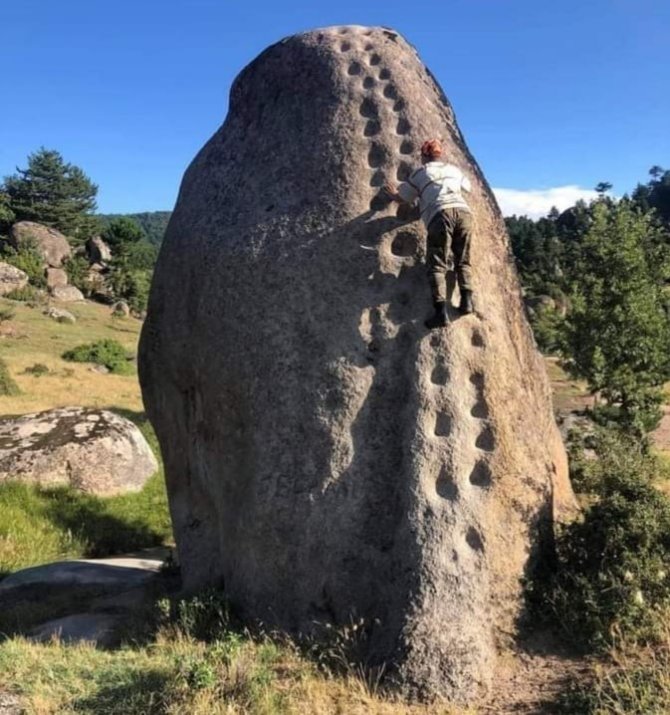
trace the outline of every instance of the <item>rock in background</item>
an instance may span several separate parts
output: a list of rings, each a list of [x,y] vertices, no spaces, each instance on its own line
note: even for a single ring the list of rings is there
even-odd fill
[[[0,482],[13,479],[44,486],[68,485],[85,492],[105,496],[128,492],[139,491],[158,468],[156,459],[140,431],[132,422],[109,411],[75,407],[67,407],[15,418],[0,419]]]
[[[7,263],[0,262],[0,296],[3,296],[13,291],[24,288],[28,283],[28,277],[25,272]]]
[[[513,631],[522,606],[521,579],[551,540],[552,518],[574,506],[563,447],[552,415],[549,383],[526,320],[504,223],[488,185],[467,148],[444,93],[407,41],[389,29],[353,27],[321,29],[290,37],[264,51],[233,83],[228,118],[188,167],[159,257],[140,348],[140,373],[145,403],[162,445],[182,573],[188,589],[219,583],[243,613],[293,631],[309,632],[316,622],[348,623],[353,614],[368,626],[368,663],[382,663],[411,691],[469,702],[491,682],[498,648]],[[446,159],[459,165],[474,183],[470,201],[477,229],[471,257],[480,314],[457,319],[447,330],[428,333],[422,324],[431,309],[424,264],[425,231],[412,212],[390,205],[379,192],[384,182],[403,180],[418,165],[420,142],[433,136],[443,138]]]
[[[86,300],[79,289],[74,286],[66,285],[58,285],[51,288],[50,292],[54,300],[62,302],[76,302]]]
[[[65,260],[70,257],[72,251],[66,237],[55,229],[32,221],[21,221],[12,225],[10,233],[10,242],[13,247],[18,249],[27,244],[34,244],[44,260],[45,267],[60,268]]]

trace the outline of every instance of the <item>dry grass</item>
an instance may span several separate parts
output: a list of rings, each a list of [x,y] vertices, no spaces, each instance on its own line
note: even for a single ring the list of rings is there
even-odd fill
[[[15,335],[0,337],[3,357],[21,391],[20,395],[0,398],[0,414],[7,415],[35,412],[61,406],[72,405],[103,407],[109,406],[141,412],[143,408],[136,375],[123,376],[111,374],[103,375],[92,371],[90,365],[65,362],[61,357],[62,353],[81,344],[108,338],[116,339],[135,355],[142,323],[134,318],[123,319],[111,318],[110,307],[89,302],[70,304],[65,306],[78,320],[72,325],[57,322],[43,315],[41,308],[31,308],[24,304],[0,299],[0,307],[11,305],[16,312],[11,324]],[[38,362],[48,366],[49,373],[38,377],[24,372]]]
[[[589,394],[586,383],[582,381],[572,379],[561,367],[557,357],[545,356],[545,364],[552,388],[554,408],[561,411],[568,410],[583,409],[592,404],[593,400]]]
[[[35,715],[82,713],[113,715],[208,715],[254,713],[261,715],[286,714],[335,715],[465,715],[470,711],[456,710],[445,705],[412,705],[384,698],[370,691],[366,683],[353,676],[332,677],[320,671],[289,645],[279,646],[269,640],[258,641],[234,635],[206,644],[179,633],[167,630],[159,633],[154,643],[139,647],[126,647],[116,651],[103,651],[88,645],[65,646],[57,641],[42,645],[17,638],[0,645],[0,693],[4,689],[19,696],[27,713]]]

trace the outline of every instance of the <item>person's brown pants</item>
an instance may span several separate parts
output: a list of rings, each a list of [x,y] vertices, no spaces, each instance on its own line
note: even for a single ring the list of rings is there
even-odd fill
[[[446,275],[448,268],[448,256],[451,248],[454,260],[454,267],[460,290],[472,290],[470,260],[470,248],[472,236],[472,215],[468,210],[455,208],[441,210],[431,221],[428,227],[427,250],[427,269],[434,302],[446,302],[447,298]]]

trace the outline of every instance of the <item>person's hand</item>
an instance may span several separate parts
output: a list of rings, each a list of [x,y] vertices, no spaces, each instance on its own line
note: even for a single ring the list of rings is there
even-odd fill
[[[388,195],[388,197],[394,200],[398,199],[397,189],[395,185],[388,183],[390,184],[386,184],[382,187],[384,192]]]

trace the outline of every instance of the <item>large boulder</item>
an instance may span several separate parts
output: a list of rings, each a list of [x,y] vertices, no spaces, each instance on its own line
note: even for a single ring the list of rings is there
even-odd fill
[[[64,269],[56,268],[47,268],[46,273],[47,286],[49,289],[53,289],[57,287],[63,287],[68,285],[68,277],[66,272]]]
[[[20,417],[0,420],[0,482],[13,479],[45,486],[68,485],[85,492],[106,496],[126,492],[139,491],[157,469],[156,459],[139,429],[130,421],[109,411],[75,407],[66,407]]]
[[[86,243],[86,251],[90,264],[106,264],[111,260],[112,256],[111,250],[107,243],[99,236],[97,236],[89,239]]]
[[[72,252],[66,237],[55,229],[32,221],[21,221],[12,225],[10,233],[10,243],[16,248],[26,245],[34,245],[44,259],[45,266],[59,268]]]
[[[66,285],[56,285],[50,289],[50,293],[55,300],[62,302],[74,302],[83,301],[85,298],[79,289],[74,286]]]
[[[28,277],[25,272],[7,263],[0,262],[0,296],[3,296],[14,291],[25,287],[28,283]]]
[[[382,28],[337,27],[292,36],[264,51],[233,83],[228,117],[187,169],[158,261],[140,347],[140,375],[145,403],[162,445],[175,532],[186,589],[224,583],[229,598],[247,615],[293,631],[308,632],[319,622],[349,623],[352,616],[366,621],[369,664],[381,663],[413,692],[470,701],[492,680],[498,647],[513,631],[522,606],[522,578],[551,542],[552,521],[574,508],[563,446],[552,413],[549,382],[527,323],[503,219],[489,187],[466,146],[448,100],[415,51],[399,34]],[[422,140],[442,137],[448,158],[463,169],[474,185],[470,200],[477,229],[471,257],[480,314],[454,319],[448,329],[429,333],[422,324],[431,307],[423,260],[425,231],[414,213],[391,206],[379,193],[384,182],[405,178],[417,163]]]

